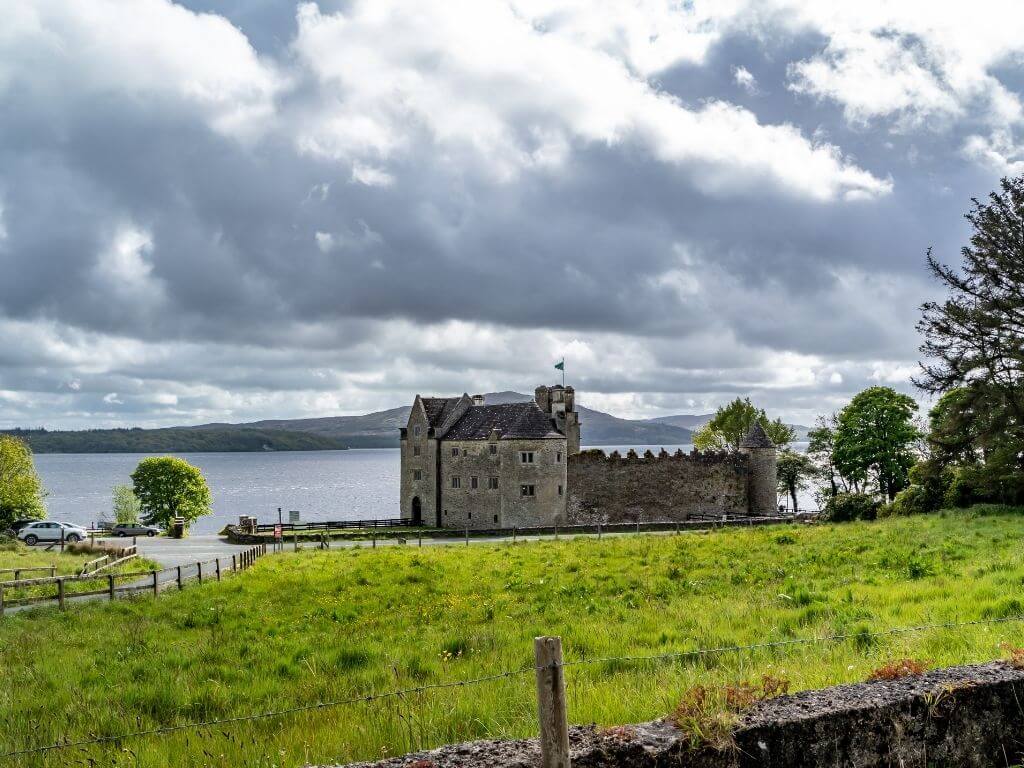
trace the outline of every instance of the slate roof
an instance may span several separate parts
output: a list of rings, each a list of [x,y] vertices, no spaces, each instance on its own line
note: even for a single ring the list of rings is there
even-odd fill
[[[540,409],[534,401],[528,402],[475,406],[471,407],[444,435],[444,440],[484,440],[489,438],[492,429],[498,428],[500,439],[545,439],[564,438],[565,436],[556,429],[553,420]]]
[[[421,401],[425,409],[430,427],[437,428],[442,425],[447,417],[456,407],[461,399],[460,397],[443,398],[429,397],[421,397]]]
[[[759,421],[755,421],[751,427],[747,435],[740,444],[740,448],[772,448],[776,447],[767,435],[763,427]]]

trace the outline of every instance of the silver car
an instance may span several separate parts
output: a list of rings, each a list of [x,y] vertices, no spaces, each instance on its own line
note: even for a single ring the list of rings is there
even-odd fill
[[[28,545],[33,546],[40,542],[50,542],[63,540],[67,543],[73,543],[84,540],[88,536],[88,532],[80,526],[64,522],[50,521],[39,521],[29,524],[18,531],[17,537]]]

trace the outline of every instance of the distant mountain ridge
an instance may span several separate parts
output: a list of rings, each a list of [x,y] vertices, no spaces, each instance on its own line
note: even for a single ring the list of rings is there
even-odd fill
[[[280,420],[266,420],[236,425],[222,423],[203,425],[192,429],[243,427],[262,430],[285,429],[296,432],[304,432],[343,440],[349,447],[395,447],[399,444],[398,429],[406,425],[411,409],[410,405],[364,415]],[[585,445],[668,445],[685,444],[692,441],[692,430],[668,424],[656,423],[650,420],[627,420],[578,405],[581,424],[581,442]],[[531,401],[533,396],[511,391],[485,394],[485,403],[496,404]]]
[[[399,445],[399,429],[407,424],[411,405],[362,415],[291,419],[275,419],[244,423],[212,423],[194,426],[153,429],[114,429],[73,431],[5,430],[26,437],[36,453],[262,451],[334,450],[348,448],[390,448]],[[621,418],[577,404],[581,425],[581,441],[584,446],[637,445],[667,446],[692,443],[694,432],[708,422],[714,415],[677,415],[635,420]],[[533,396],[512,391],[485,394],[485,403],[496,404],[531,401]],[[792,425],[797,430],[797,440],[806,439],[806,426]]]

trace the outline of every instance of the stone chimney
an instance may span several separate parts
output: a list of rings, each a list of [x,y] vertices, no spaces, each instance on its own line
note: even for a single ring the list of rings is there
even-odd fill
[[[485,401],[485,396],[482,394],[475,394],[472,396],[473,406],[480,406],[484,405]]]

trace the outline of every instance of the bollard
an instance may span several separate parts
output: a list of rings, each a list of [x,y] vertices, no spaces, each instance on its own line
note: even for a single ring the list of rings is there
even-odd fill
[[[177,585],[179,592],[183,587],[182,568],[179,564],[177,567]]]
[[[58,591],[57,595],[59,606],[61,610],[65,610],[65,586],[64,579],[62,578],[57,581]]]
[[[108,577],[108,594],[110,601],[114,600],[115,594],[115,581],[114,577],[111,573]]]
[[[570,768],[568,729],[561,641],[559,637],[536,637],[535,642],[535,658],[539,724],[540,728],[541,768]]]

